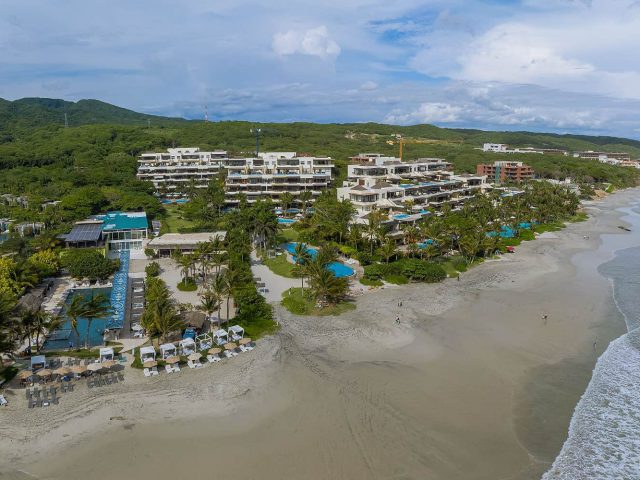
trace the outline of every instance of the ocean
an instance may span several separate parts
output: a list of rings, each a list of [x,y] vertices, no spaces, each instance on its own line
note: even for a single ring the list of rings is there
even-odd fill
[[[590,383],[576,407],[570,424],[568,437],[560,453],[547,473],[543,475],[542,480],[623,479],[640,479],[640,471],[640,209],[637,205],[624,211],[628,214],[621,219],[631,224],[632,247],[615,251],[612,259],[598,267],[599,273],[611,280],[615,304],[625,319],[628,332],[610,343],[596,363]]]

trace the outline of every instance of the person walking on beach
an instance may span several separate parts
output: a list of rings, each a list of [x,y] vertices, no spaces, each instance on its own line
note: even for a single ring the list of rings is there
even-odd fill
[[[397,315],[395,320],[397,325],[400,325],[400,317],[401,316]]]
[[[545,326],[547,325],[548,315],[546,314],[543,315],[544,324]]]
[[[593,349],[595,353],[597,345],[597,340],[594,340],[593,345]]]

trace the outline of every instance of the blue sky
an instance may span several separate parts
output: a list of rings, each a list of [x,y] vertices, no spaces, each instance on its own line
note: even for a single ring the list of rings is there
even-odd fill
[[[273,0],[266,2],[255,0],[67,0],[58,3],[48,0],[0,1],[0,97],[9,99],[38,96],[69,99],[95,98],[143,112],[201,118],[207,104],[211,119],[241,119],[258,121],[381,122],[401,124],[432,123],[443,126],[507,130],[526,130],[602,134],[640,138],[640,55],[640,1],[630,0]]]

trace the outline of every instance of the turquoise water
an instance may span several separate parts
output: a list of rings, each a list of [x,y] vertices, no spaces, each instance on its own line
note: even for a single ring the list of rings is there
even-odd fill
[[[354,275],[354,270],[348,266],[340,262],[332,262],[326,268],[333,273],[337,278],[348,277]],[[290,242],[285,245],[286,250],[293,255],[297,244],[296,242]],[[306,247],[306,250],[311,257],[315,258],[317,254],[317,249]],[[295,262],[295,255],[294,260]]]
[[[290,225],[296,222],[298,220],[292,219],[278,218],[278,223],[282,225]]]
[[[405,219],[409,217],[411,215],[407,214],[397,214],[393,215],[393,218],[399,220]]]
[[[74,297],[81,296],[88,299],[101,293],[105,295],[108,299],[111,293],[111,288],[90,288],[88,289],[78,289],[72,292],[66,299],[61,315],[65,320],[61,327],[52,333],[51,337],[46,340],[42,349],[51,350],[68,349],[70,341],[75,347],[84,345],[86,337],[87,318],[78,318],[78,334],[72,329],[71,322],[66,315],[67,306],[71,303]],[[106,328],[107,318],[102,318],[92,320],[89,335],[89,346],[103,345],[103,332]]]

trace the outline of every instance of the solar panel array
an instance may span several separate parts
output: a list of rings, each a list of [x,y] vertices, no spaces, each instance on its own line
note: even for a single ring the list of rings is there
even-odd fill
[[[95,241],[99,240],[102,232],[102,224],[80,224],[74,226],[70,233],[66,235],[65,240],[68,242],[80,242]]]

